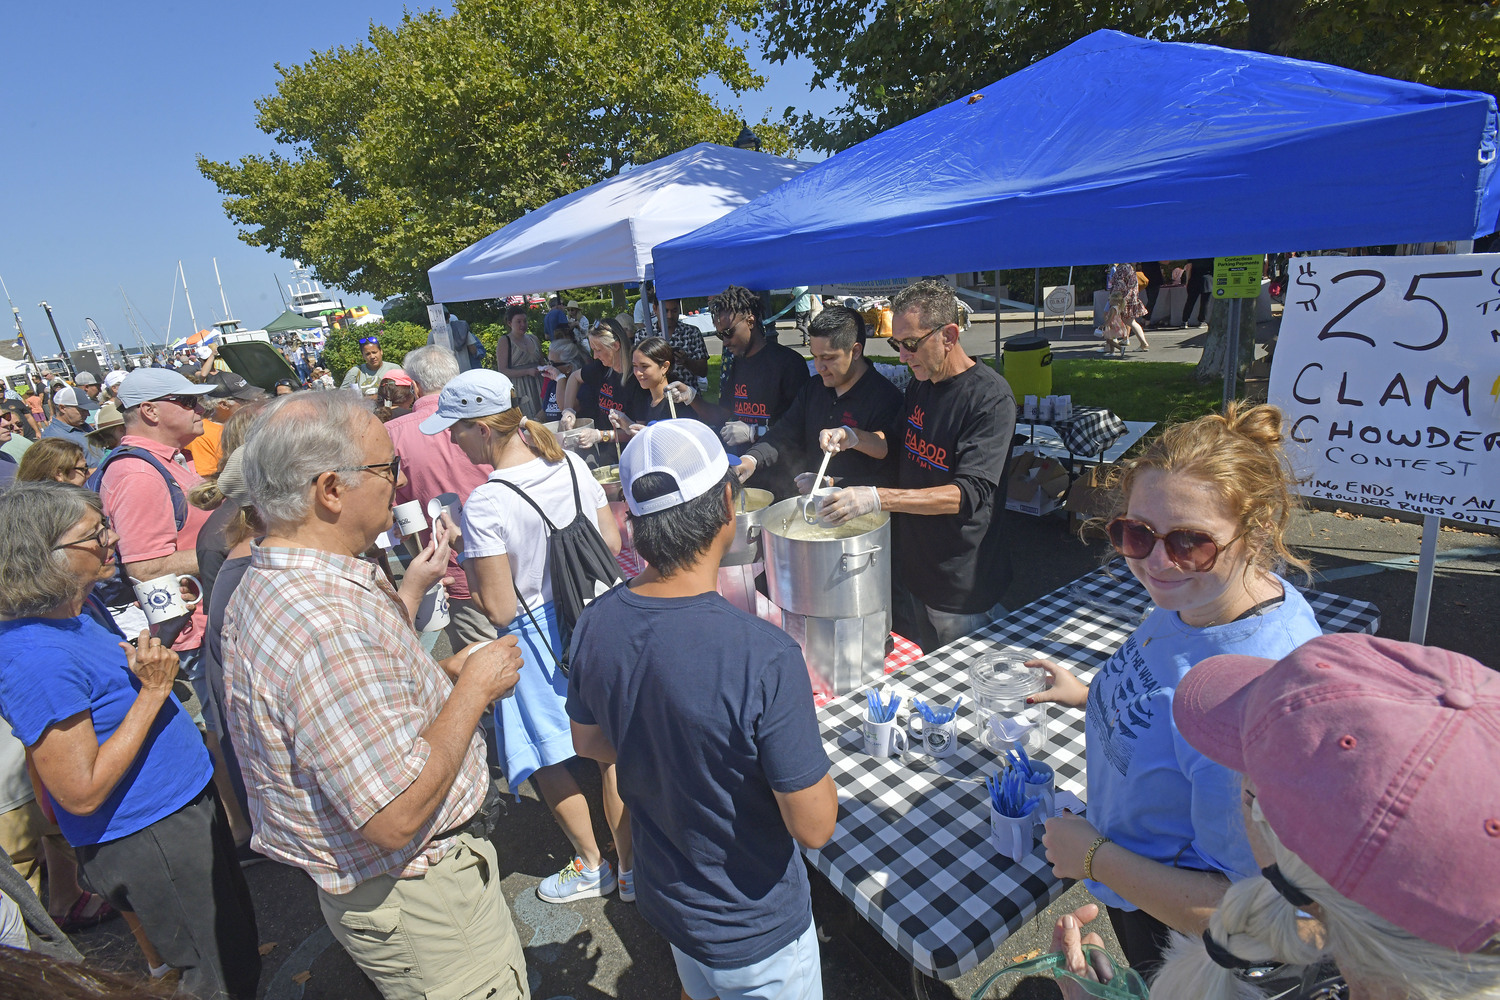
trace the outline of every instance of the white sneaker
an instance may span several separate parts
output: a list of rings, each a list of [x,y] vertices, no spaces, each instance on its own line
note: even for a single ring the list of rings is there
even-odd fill
[[[561,903],[578,899],[602,897],[616,890],[616,879],[611,866],[607,860],[602,860],[599,869],[589,869],[584,866],[581,859],[575,857],[572,862],[558,873],[543,880],[536,888],[539,898],[546,902]]]

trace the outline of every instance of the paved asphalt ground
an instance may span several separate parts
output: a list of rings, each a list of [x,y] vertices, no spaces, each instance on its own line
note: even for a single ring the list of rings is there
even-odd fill
[[[523,788],[518,802],[509,798],[496,835],[503,884],[526,954],[536,1000],[677,998],[678,986],[667,946],[630,905],[609,898],[559,906],[539,902],[534,890],[540,879],[562,867],[570,859],[566,841],[531,788]],[[319,913],[312,884],[300,871],[266,862],[247,870],[266,954],[261,995],[268,1000],[375,1000],[379,995],[330,937]],[[1380,634],[1405,640],[1408,633],[1421,526],[1350,512],[1315,511],[1297,517],[1292,540],[1313,560],[1318,576],[1313,585],[1375,603],[1383,613]],[[1470,655],[1500,669],[1500,653],[1493,647],[1494,623],[1500,619],[1500,537],[1443,530],[1427,641]],[[813,872],[815,914],[822,934],[825,995],[831,1000],[913,997],[910,967]],[[1070,535],[1063,520],[1017,518],[1011,530],[1013,563],[1022,568],[1005,602],[1015,608],[1097,566],[1103,548]],[[959,981],[926,984],[930,997],[968,997],[981,981],[1016,955],[1047,949],[1054,917],[1088,899],[1077,886],[1007,943],[1008,947]],[[90,960],[122,970],[145,970],[123,923],[117,920],[76,937]],[[1154,333],[1151,351],[1138,355],[1156,360],[1197,361],[1196,330]],[[1051,981],[1034,977],[1018,984],[1013,977],[999,981],[990,996],[1056,997]],[[974,351],[993,351],[993,326],[978,324],[964,336]],[[1093,341],[1054,341],[1054,354],[1092,354]],[[576,772],[597,804],[598,770],[585,763]],[[610,838],[598,819],[601,843]]]

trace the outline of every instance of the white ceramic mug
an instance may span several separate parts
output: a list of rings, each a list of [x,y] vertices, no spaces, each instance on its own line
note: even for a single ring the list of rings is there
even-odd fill
[[[907,735],[900,727],[895,719],[885,722],[873,722],[867,714],[863,724],[863,749],[866,754],[879,757],[887,757],[899,754],[903,756],[908,752],[908,742]]]
[[[957,720],[956,716],[943,723],[925,722],[923,732],[923,743],[926,755],[936,758],[944,758],[950,756],[957,748]]]
[[[1014,861],[1019,861],[1031,853],[1033,846],[1033,832],[1036,820],[1034,811],[1020,817],[1006,817],[990,804],[990,843],[997,853]]]
[[[188,575],[180,576],[170,573],[145,581],[132,580],[133,589],[150,625],[157,625],[183,617],[191,613],[202,599],[202,585],[196,577]],[[183,579],[191,581],[198,595],[190,601],[183,600],[180,583]]]
[[[443,629],[450,623],[449,601],[446,589],[440,581],[426,591],[416,613],[414,625],[418,632],[435,632]]]
[[[395,528],[404,537],[413,537],[428,527],[424,511],[424,507],[421,501],[414,500],[396,506],[392,511]]]
[[[426,511],[431,523],[436,524],[441,514],[446,511],[450,520],[456,527],[460,522],[462,507],[458,493],[448,492],[430,499],[427,504]]]

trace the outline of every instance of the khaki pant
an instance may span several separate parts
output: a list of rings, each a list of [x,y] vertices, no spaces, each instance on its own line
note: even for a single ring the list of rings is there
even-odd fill
[[[407,879],[380,876],[367,880],[347,894],[318,893],[321,910],[336,939],[388,1000],[529,1000],[524,955],[498,880],[496,855],[492,843],[465,834],[423,877]]]
[[[13,865],[40,899],[43,853],[42,838],[49,834],[58,835],[56,825],[49,824],[36,802],[32,800],[12,810],[0,814],[0,845],[11,858]]]
[[[471,599],[449,599],[450,622],[445,628],[452,652],[456,653],[471,643],[496,639],[498,634],[495,627]]]

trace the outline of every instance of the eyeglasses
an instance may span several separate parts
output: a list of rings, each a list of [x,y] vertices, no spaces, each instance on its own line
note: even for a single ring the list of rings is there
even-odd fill
[[[1241,536],[1237,535],[1222,546],[1209,534],[1201,530],[1179,528],[1159,535],[1149,526],[1139,521],[1118,516],[1107,525],[1107,533],[1112,546],[1124,556],[1131,559],[1144,559],[1150,556],[1158,540],[1163,541],[1167,558],[1180,569],[1190,572],[1207,572],[1214,567],[1218,554]]]
[[[200,396],[194,395],[173,395],[154,400],[156,402],[167,402],[191,410],[198,410],[202,404],[202,400]]]
[[[905,340],[893,340],[893,342],[898,349],[908,354],[915,353],[926,340],[943,328],[943,326],[932,329],[922,336],[914,339],[909,338]]]
[[[341,467],[326,471],[337,472],[364,471],[379,475],[390,480],[393,484],[399,482],[401,466],[401,459],[400,455],[395,455],[392,460],[386,463],[379,463],[356,467]],[[311,478],[310,483],[315,483],[323,472]]]
[[[371,344],[379,344],[378,338],[374,337],[359,338],[357,343],[361,346]]]
[[[1017,973],[1052,972],[1056,977],[1069,980],[1082,988],[1088,995],[1106,1000],[1147,1000],[1148,988],[1140,973],[1130,967],[1117,965],[1104,949],[1092,944],[1082,945],[1085,962],[1085,973],[1074,973],[1067,968],[1065,955],[1054,952],[1016,964],[1008,965],[988,979],[973,996],[985,996],[990,986],[1001,976]]]
[[[70,542],[54,544],[52,550],[69,548],[90,543],[103,547],[107,547],[107,537],[113,530],[112,525],[108,517],[102,515],[100,521],[94,532],[82,538]],[[86,468],[76,470],[87,472]]]

